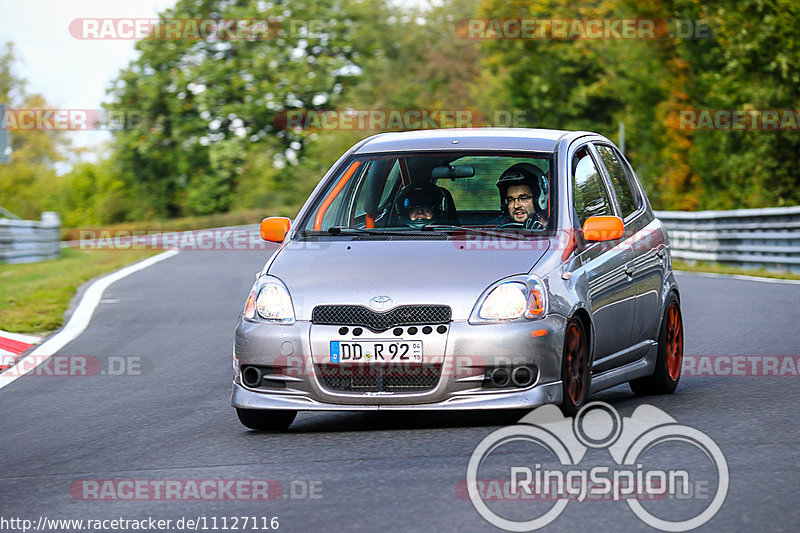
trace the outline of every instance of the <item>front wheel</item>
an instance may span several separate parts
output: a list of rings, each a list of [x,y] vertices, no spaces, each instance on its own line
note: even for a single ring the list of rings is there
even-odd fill
[[[261,410],[244,409],[236,408],[237,415],[241,423],[245,426],[250,429],[265,431],[275,431],[286,430],[292,423],[297,415],[297,411]]]
[[[567,324],[566,328],[564,349],[562,355],[562,382],[563,398],[560,408],[566,416],[574,416],[588,399],[591,382],[591,374],[589,368],[590,350],[584,325],[580,320],[573,318]]]
[[[683,334],[682,317],[679,302],[675,294],[671,293],[667,301],[658,341],[658,352],[655,371],[652,375],[631,381],[630,386],[633,392],[638,395],[667,394],[674,392],[677,387],[680,378],[683,358]]]

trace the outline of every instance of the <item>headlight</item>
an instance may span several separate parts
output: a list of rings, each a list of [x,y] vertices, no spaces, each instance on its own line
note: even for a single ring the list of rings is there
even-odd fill
[[[502,284],[493,289],[492,291],[484,301],[479,311],[478,316],[483,319],[494,320],[510,320],[520,318],[523,316],[526,306],[526,286],[520,283],[511,282]]]
[[[250,292],[244,312],[244,316],[251,319],[288,324],[294,323],[295,319],[292,301],[288,291],[280,280],[266,276],[262,276],[256,282]]]
[[[480,305],[476,317],[478,321],[507,321],[525,318],[530,319],[540,318],[546,315],[547,301],[546,290],[542,281],[535,277],[529,277],[526,282],[518,281],[511,281],[502,283],[493,288]]]

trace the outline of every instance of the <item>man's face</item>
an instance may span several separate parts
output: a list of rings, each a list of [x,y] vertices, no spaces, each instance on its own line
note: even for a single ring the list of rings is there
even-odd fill
[[[528,185],[513,185],[508,187],[506,194],[506,203],[509,215],[514,222],[524,223],[528,218],[533,217],[535,213],[533,201],[533,191]],[[519,198],[524,197],[524,199]]]
[[[409,213],[409,217],[412,221],[427,220],[431,220],[433,217],[433,209],[429,207],[420,206],[412,209]]]

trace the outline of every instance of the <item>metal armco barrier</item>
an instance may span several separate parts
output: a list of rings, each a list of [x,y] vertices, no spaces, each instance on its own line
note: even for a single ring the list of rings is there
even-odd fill
[[[661,211],[655,212],[668,229],[673,257],[687,261],[712,261],[746,267],[763,267],[773,269],[800,271],[800,206],[789,207],[714,211],[685,212],[679,211]]]
[[[0,218],[0,263],[19,263],[34,262],[57,258],[60,254],[60,219],[57,213],[51,212],[43,212],[41,221],[17,220]]]

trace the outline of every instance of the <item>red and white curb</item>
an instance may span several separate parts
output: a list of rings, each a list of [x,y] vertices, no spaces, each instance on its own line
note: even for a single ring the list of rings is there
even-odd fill
[[[33,346],[41,342],[41,338],[36,336],[13,333],[0,330],[0,373],[14,364],[21,354]]]

